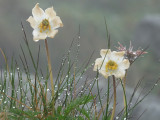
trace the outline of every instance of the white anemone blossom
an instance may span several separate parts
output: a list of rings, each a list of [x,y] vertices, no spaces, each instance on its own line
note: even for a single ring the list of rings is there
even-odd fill
[[[57,28],[62,27],[63,27],[63,24],[60,18],[61,17],[56,16],[56,12],[54,11],[53,7],[48,8],[44,11],[39,7],[39,3],[38,2],[32,10],[32,12],[33,18],[31,15],[27,20],[30,24],[33,29],[34,29],[33,32],[33,39],[34,41],[38,41],[42,39],[43,40],[47,38],[47,37],[54,38],[55,36],[58,32]]]
[[[114,51],[112,53],[110,49],[102,49],[100,52],[101,58],[97,58],[95,62],[94,69],[94,71],[97,71],[98,70],[100,74],[102,74],[105,78],[109,78],[107,77],[113,75],[117,78],[123,78],[125,75],[126,69],[128,69],[130,65],[129,61],[128,59],[124,59],[124,57],[125,51],[118,52]]]

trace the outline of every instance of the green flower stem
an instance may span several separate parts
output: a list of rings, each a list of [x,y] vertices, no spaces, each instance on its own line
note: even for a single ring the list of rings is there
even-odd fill
[[[48,64],[48,66],[50,78],[52,91],[52,96],[53,100],[52,98],[53,110],[52,108],[53,112],[52,110],[52,115],[54,118],[54,88],[53,77],[51,64],[49,52],[47,40],[45,38],[45,44],[47,56]]]
[[[123,80],[123,84],[124,90],[125,92],[126,86],[126,81],[127,73],[127,69],[125,75],[125,76]],[[125,95],[123,93],[124,106],[124,110],[125,110],[127,105],[126,106],[126,102]]]
[[[111,118],[110,120],[113,120],[114,118],[116,107],[116,85],[115,76],[111,76],[113,77],[113,83],[114,95],[114,101],[112,113]]]

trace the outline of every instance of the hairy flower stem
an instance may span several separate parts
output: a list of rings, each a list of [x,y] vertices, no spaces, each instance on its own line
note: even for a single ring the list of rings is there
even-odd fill
[[[114,101],[112,113],[111,118],[110,120],[113,120],[114,118],[116,107],[116,85],[115,76],[111,76],[113,77],[113,83],[114,95]]]
[[[53,108],[52,111],[53,109],[52,114],[53,118],[54,116],[54,88],[53,77],[51,64],[49,52],[47,40],[45,38],[45,44],[47,56],[48,64],[48,66],[50,78],[52,91],[52,100]]]

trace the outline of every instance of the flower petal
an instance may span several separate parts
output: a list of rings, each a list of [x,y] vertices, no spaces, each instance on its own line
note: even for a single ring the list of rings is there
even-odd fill
[[[54,10],[52,6],[51,8],[47,8],[45,11],[45,15],[46,14],[48,18],[52,19],[56,16],[56,12]]]
[[[119,52],[114,51],[112,52],[113,56],[115,56],[119,58],[120,57],[124,57],[125,51],[121,51]]]
[[[58,30],[53,30],[47,33],[48,38],[49,37],[52,38],[56,37],[55,36],[58,32]]]
[[[124,70],[129,68],[130,64],[129,60],[128,59],[124,59],[119,66],[122,70],[123,68]]]
[[[99,70],[102,65],[103,59],[101,58],[97,58],[95,62],[94,69],[92,70],[97,71],[98,68]]]
[[[43,17],[45,13],[44,12],[39,6],[39,4],[38,2],[32,10],[32,12],[34,19],[37,21],[39,21],[44,18],[41,17]]]
[[[100,53],[101,57],[103,57],[104,58],[107,54],[107,56],[111,54],[111,50],[109,49],[101,49]]]
[[[47,34],[45,33],[41,33],[37,30],[35,29],[33,32],[33,40],[36,42],[42,39],[43,40],[45,40],[47,36]]]
[[[116,72],[112,74],[117,78],[124,78],[125,74],[125,70],[119,69],[121,70],[119,70]]]
[[[28,21],[30,24],[32,28],[36,28],[37,24],[35,20],[31,15],[26,21]]]
[[[51,20],[51,24],[54,30],[55,29],[61,27],[63,27],[63,24],[60,18],[61,17],[56,16],[56,18],[55,16],[53,20]]]
[[[109,73],[105,72],[107,71],[101,70],[98,72],[100,73],[106,78],[108,78],[109,75],[110,77]]]

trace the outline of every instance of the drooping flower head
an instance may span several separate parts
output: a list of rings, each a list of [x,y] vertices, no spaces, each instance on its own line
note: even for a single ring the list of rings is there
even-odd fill
[[[124,56],[125,52],[123,51],[119,52],[113,51],[112,53],[110,49],[102,49],[100,52],[101,58],[97,58],[95,62],[94,69],[94,71],[97,71],[98,70],[100,74],[102,74],[105,78],[109,78],[107,77],[113,75],[117,78],[123,78],[125,75],[126,70],[125,72],[125,70],[129,68],[130,64],[128,59],[124,59]]]
[[[130,41],[130,45],[128,49],[127,50],[126,46],[124,46],[119,42],[118,41],[119,47],[115,47],[119,50],[117,51],[125,51],[125,55],[124,53],[125,58],[129,60],[130,61],[130,65],[131,64],[140,56],[147,53],[148,52],[142,51],[144,50],[139,49],[135,51],[133,51],[133,47],[131,42]]]
[[[38,2],[32,10],[32,12],[33,18],[31,15],[27,20],[30,24],[33,29],[34,29],[33,32],[33,40],[36,41],[43,40],[47,38],[47,37],[54,38],[54,37],[58,32],[57,28],[62,27],[63,27],[63,24],[60,18],[61,17],[56,16],[56,12],[54,11],[53,7],[48,8],[44,11],[39,7],[39,3]]]

